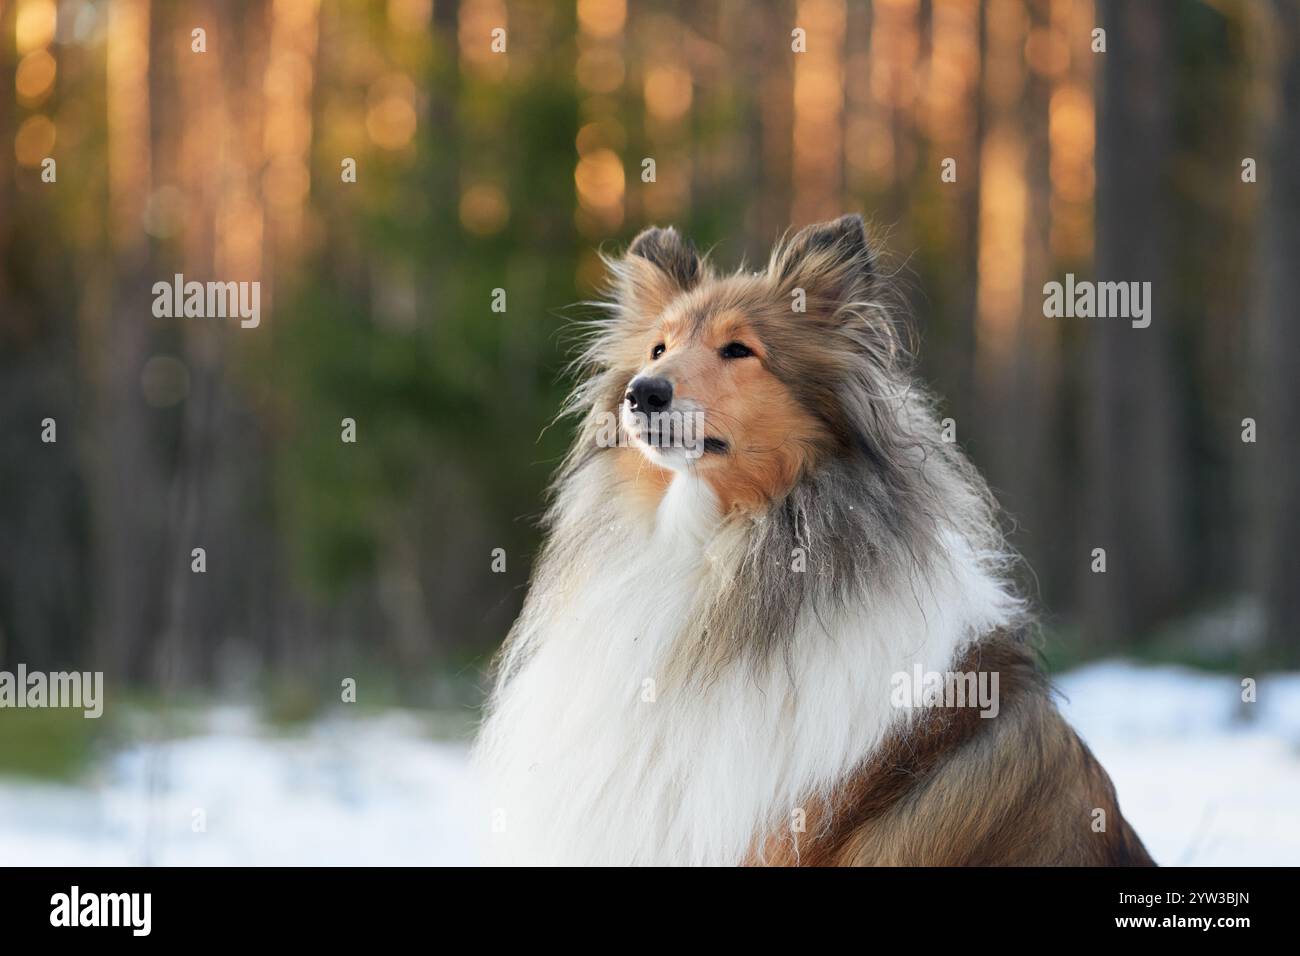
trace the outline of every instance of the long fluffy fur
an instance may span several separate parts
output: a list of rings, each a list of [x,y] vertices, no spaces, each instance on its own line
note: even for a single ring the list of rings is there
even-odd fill
[[[610,266],[614,288],[579,360],[581,377],[566,410],[582,417],[575,442],[557,477],[545,523],[546,538],[523,610],[499,657],[497,681],[475,755],[489,782],[504,857],[525,862],[732,864],[754,857],[757,835],[779,829],[793,811],[829,796],[903,719],[888,703],[890,675],[913,667],[944,671],[964,647],[983,635],[1024,625],[1027,611],[1009,580],[1009,558],[986,485],[956,446],[941,440],[933,402],[914,382],[858,219],[814,227],[779,242],[765,271],[719,277],[669,230],[653,230]],[[699,310],[741,309],[771,349],[773,371],[825,428],[826,439],[792,489],[764,509],[721,512],[698,477],[678,475],[652,516],[631,506],[611,454],[596,441],[603,415],[616,411],[639,359],[627,343],[644,333],[667,302],[682,300]],[[808,314],[790,315],[795,289],[807,294]],[[792,568],[802,554],[807,571]]]

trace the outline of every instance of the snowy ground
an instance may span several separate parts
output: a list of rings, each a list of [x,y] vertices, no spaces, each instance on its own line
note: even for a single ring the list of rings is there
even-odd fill
[[[1102,663],[1070,673],[1056,682],[1067,698],[1061,707],[1114,779],[1122,810],[1161,865],[1300,865],[1300,673],[1261,679],[1255,704],[1241,704],[1241,684],[1234,678],[1201,674],[1170,667],[1150,668],[1121,663]]]
[[[133,746],[101,759],[82,783],[70,787],[0,778],[0,865],[25,864],[460,864],[476,862],[476,823],[464,746],[431,741],[421,717],[407,713],[321,721],[300,735],[276,735],[257,725],[246,710],[218,709],[209,713],[199,732],[181,739]],[[1161,864],[1300,864],[1300,674],[1262,679],[1256,704],[1242,706],[1236,680],[1175,669],[1104,663],[1067,674],[1057,682],[1067,698],[1063,707],[1114,778],[1123,810]]]

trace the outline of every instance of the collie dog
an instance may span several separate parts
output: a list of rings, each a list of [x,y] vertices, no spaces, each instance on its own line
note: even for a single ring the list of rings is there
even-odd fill
[[[554,486],[545,540],[522,612],[497,659],[496,681],[474,754],[488,786],[494,844],[505,861],[560,864],[807,865],[1151,864],[1142,843],[1121,815],[1109,777],[1061,716],[1024,640],[1030,617],[1010,580],[1010,563],[987,486],[954,444],[943,440],[932,402],[913,380],[861,217],[849,216],[802,230],[778,243],[764,271],[719,275],[673,228],[645,230],[610,267],[611,295],[579,361],[581,380],[567,408],[582,420]]]

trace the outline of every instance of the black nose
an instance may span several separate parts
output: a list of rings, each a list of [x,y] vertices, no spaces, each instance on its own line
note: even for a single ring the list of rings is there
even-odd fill
[[[672,385],[667,379],[659,377],[638,377],[631,382],[625,397],[631,410],[646,413],[663,412],[671,403],[673,391]]]

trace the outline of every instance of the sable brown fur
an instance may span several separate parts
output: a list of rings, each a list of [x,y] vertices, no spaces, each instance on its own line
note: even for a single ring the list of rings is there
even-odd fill
[[[1155,863],[1121,814],[1109,776],[1055,708],[1046,679],[1034,663],[1030,650],[1019,639],[997,634],[974,645],[953,670],[960,672],[997,672],[1000,676],[1000,711],[995,718],[983,718],[975,707],[933,707],[891,734],[878,751],[827,799],[812,800],[806,809],[806,832],[770,835],[749,861],[758,865],[842,866],[883,865],[906,866],[1151,866]],[[1097,810],[1104,811],[1105,831],[1094,829]]]

